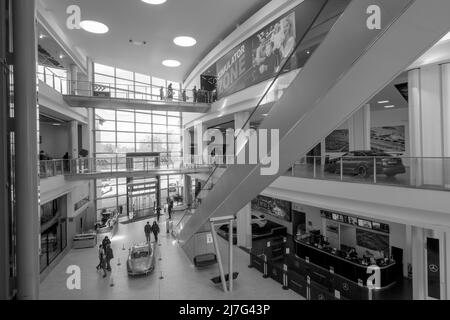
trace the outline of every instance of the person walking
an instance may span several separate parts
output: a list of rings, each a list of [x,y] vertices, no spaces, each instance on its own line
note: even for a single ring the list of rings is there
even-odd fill
[[[168,86],[167,91],[167,97],[169,101],[173,100],[174,95],[174,91],[172,87],[172,83],[171,82]]]
[[[110,244],[106,248],[105,253],[106,261],[106,265],[107,271],[111,272],[112,271],[110,261],[114,258],[113,251]]]
[[[153,233],[155,238],[155,242],[158,243],[158,235],[160,231],[160,230],[159,226],[156,221],[154,221],[152,227],[152,231]]]
[[[149,243],[151,240],[151,236],[152,228],[149,221],[148,223],[147,221],[147,223],[144,228],[144,230],[146,238],[147,243]]]
[[[159,223],[161,214],[161,208],[159,205],[156,210],[157,218],[158,223]]]
[[[105,236],[105,237],[102,241],[102,245],[104,250],[106,250],[107,246],[111,244],[111,242],[109,238],[107,237],[109,236]]]
[[[98,258],[99,256],[99,263],[96,268],[98,272],[98,270],[103,270],[103,277],[104,279],[107,275],[106,268],[106,261],[105,252],[103,246],[104,245],[99,245]]]
[[[194,86],[193,91],[193,101],[195,104],[198,100],[198,93],[197,88],[198,87]]]

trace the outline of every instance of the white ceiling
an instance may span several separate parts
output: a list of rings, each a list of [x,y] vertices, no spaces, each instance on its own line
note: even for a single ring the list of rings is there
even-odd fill
[[[241,23],[248,19],[251,15],[271,0],[169,0],[163,5],[150,5],[138,0],[41,0],[44,6],[45,15],[49,15],[63,31],[74,47],[97,62],[159,77],[179,82],[183,81],[196,64],[201,61],[204,56]],[[88,33],[82,30],[69,30],[66,26],[67,15],[66,10],[68,6],[75,4],[80,6],[82,20],[95,20],[105,23],[110,29],[106,35],[97,35]],[[194,36],[198,41],[196,46],[189,48],[178,47],[173,42],[173,38],[180,35]],[[162,66],[161,62],[166,59],[175,59],[183,63],[181,67],[172,69]],[[137,46],[129,43],[130,39],[147,42],[146,46]]]

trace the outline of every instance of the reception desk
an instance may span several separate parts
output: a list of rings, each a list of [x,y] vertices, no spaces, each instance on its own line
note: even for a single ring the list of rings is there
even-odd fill
[[[321,249],[311,244],[301,240],[295,240],[295,252],[296,256],[308,262],[328,270],[332,270],[332,272],[360,285],[365,286],[368,278],[371,275],[367,273],[368,265],[364,265],[358,262],[345,258],[339,256],[330,252],[325,249]],[[395,283],[398,272],[396,262],[392,262],[380,267],[379,265],[381,278],[381,288],[385,288]]]

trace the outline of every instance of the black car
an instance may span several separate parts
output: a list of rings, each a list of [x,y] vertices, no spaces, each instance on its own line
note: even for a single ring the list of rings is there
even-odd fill
[[[344,174],[358,175],[362,177],[367,178],[374,174],[374,163],[376,163],[376,174],[384,174],[389,177],[393,177],[397,174],[404,174],[406,171],[401,159],[386,153],[371,151],[353,151],[343,155],[342,157],[331,159],[325,165],[325,172],[340,174],[341,166]]]

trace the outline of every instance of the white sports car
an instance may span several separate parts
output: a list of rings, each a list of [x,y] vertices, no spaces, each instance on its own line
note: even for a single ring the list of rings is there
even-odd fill
[[[154,242],[150,244],[144,244],[134,245],[129,251],[129,255],[127,261],[127,269],[128,275],[132,276],[139,275],[146,275],[150,273],[154,270],[155,262],[155,256],[154,247],[155,249]]]

